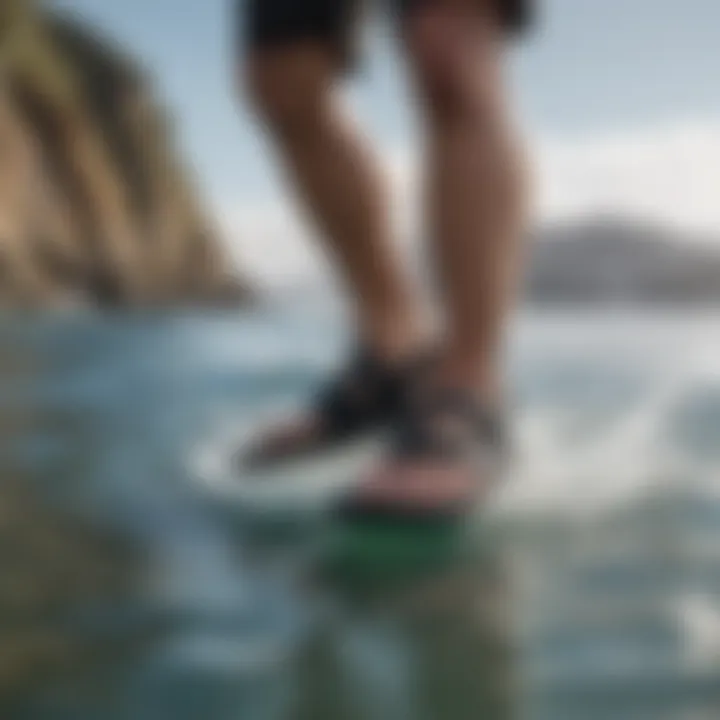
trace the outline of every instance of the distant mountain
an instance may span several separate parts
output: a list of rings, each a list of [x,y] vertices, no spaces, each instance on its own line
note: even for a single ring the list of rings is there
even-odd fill
[[[530,304],[590,303],[595,304],[720,304],[720,237],[716,246],[707,238],[699,238],[661,226],[622,217],[599,216],[588,219],[547,227],[538,232],[533,242],[525,297]]]

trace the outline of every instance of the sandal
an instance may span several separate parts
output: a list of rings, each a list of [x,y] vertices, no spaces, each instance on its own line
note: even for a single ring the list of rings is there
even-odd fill
[[[394,435],[387,463],[340,503],[339,512],[341,519],[355,521],[379,520],[393,522],[417,521],[422,522],[457,521],[471,513],[479,501],[484,500],[497,481],[508,453],[508,444],[503,420],[498,413],[491,412],[469,393],[458,391],[442,391],[419,403],[407,406]]]
[[[409,388],[424,362],[416,360],[395,368],[378,360],[368,352],[360,351],[341,374],[321,389],[309,412],[298,418],[291,419],[285,426],[272,429],[239,458],[243,469],[266,469],[282,463],[291,462],[334,449],[347,443],[357,440],[370,433],[391,426],[400,416]]]

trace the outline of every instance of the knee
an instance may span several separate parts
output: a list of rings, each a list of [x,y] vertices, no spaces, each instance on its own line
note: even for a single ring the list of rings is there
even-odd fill
[[[428,3],[405,20],[404,32],[405,48],[418,93],[431,119],[439,121],[447,120],[452,121],[467,119],[477,123],[488,117],[493,112],[493,85],[490,72],[492,57],[491,47],[481,47],[485,40],[480,32],[471,31],[463,23],[463,19],[438,6]]]
[[[330,92],[332,81],[323,65],[315,58],[298,51],[280,49],[253,53],[248,59],[241,80],[241,93],[259,118],[275,133],[288,134],[303,134],[311,131],[317,124],[326,98]]]

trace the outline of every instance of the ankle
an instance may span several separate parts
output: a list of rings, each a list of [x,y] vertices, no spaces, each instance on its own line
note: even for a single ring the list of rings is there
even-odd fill
[[[415,356],[429,346],[429,334],[424,323],[419,316],[406,314],[393,316],[385,314],[373,322],[366,322],[361,324],[361,334],[365,343],[379,359],[392,364],[401,363]]]
[[[470,354],[459,354],[447,353],[439,365],[436,377],[437,385],[470,393],[483,403],[493,406],[499,405],[501,401],[501,384],[495,363],[488,363],[486,358]]]

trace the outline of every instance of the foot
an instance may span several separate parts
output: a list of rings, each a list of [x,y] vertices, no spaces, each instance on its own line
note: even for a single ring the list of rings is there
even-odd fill
[[[418,360],[394,365],[377,359],[367,352],[360,352],[346,369],[320,391],[312,407],[306,412],[264,432],[239,459],[244,468],[259,469],[297,460],[335,448],[390,425],[399,417],[409,386],[422,364]]]
[[[467,391],[434,391],[430,397],[405,413],[396,432],[388,459],[374,472],[341,504],[340,514],[343,519],[353,520],[444,521],[458,520],[467,515],[477,503],[485,499],[498,479],[506,452],[506,441],[502,420],[495,414],[490,412]]]

